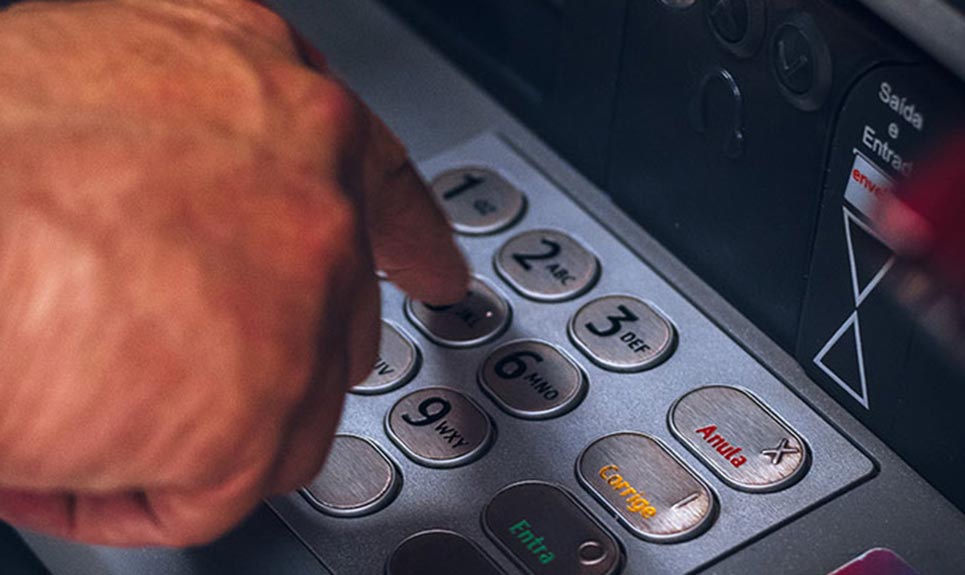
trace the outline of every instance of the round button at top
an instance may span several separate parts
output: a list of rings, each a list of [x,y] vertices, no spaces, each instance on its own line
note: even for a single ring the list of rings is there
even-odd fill
[[[493,288],[478,277],[473,277],[466,298],[455,304],[443,306],[435,306],[409,299],[406,302],[406,311],[413,324],[432,341],[440,345],[451,347],[470,347],[483,344],[499,336],[509,324],[511,319],[511,309],[507,301]]]
[[[833,65],[830,50],[824,37],[814,20],[807,13],[797,13],[790,17],[776,29],[771,44],[771,67],[781,93],[792,105],[804,111],[815,111],[823,106],[830,91],[833,73]]]
[[[709,0],[705,2],[706,10],[706,17],[710,28],[720,45],[734,54],[742,58],[748,58],[756,54],[760,47],[766,31],[766,4],[764,0]]]
[[[571,339],[594,363],[607,370],[621,372],[633,372],[645,370],[658,364],[672,353],[676,339],[676,333],[671,323],[646,303],[632,296],[612,295],[591,301],[578,310],[571,320],[569,328]]]
[[[524,194],[494,170],[475,167],[461,167],[444,172],[432,180],[431,186],[438,202],[446,212],[453,227],[458,233],[470,235],[483,235],[492,234],[502,230],[514,223],[523,213],[526,203]]]
[[[597,258],[578,242],[563,232],[552,230],[531,230],[518,235],[506,242],[496,255],[494,264],[498,273],[520,294],[531,299],[550,302],[571,299],[587,291],[599,276],[599,264]]]
[[[439,387],[416,390],[399,400],[392,408],[386,418],[386,429],[389,436],[410,458],[422,465],[440,468],[460,466],[469,463],[482,455],[489,446],[493,437],[492,421],[470,398],[455,390]]]
[[[792,25],[785,25],[780,27],[776,35],[774,62],[776,74],[780,82],[791,92],[797,94],[803,94],[811,89],[814,79],[814,58],[810,44],[799,27]]]
[[[479,381],[482,388],[502,409],[515,416],[526,419],[544,419],[561,415],[569,411],[581,401],[586,391],[586,380],[582,371],[565,353],[549,343],[537,340],[523,340],[506,344],[492,352],[480,369]]]
[[[399,328],[390,322],[382,320],[380,348],[374,369],[365,380],[356,385],[351,389],[352,393],[367,395],[389,392],[402,386],[410,381],[419,367],[420,357],[417,347]]]
[[[397,468],[376,445],[367,439],[352,435],[339,434],[334,437],[323,471],[300,491],[310,504],[324,513],[337,516],[359,516],[372,513],[382,508],[392,500],[398,491],[400,483]]]
[[[714,30],[724,39],[729,42],[737,42],[744,38],[747,31],[749,14],[747,0],[712,0],[708,6],[708,17]]]

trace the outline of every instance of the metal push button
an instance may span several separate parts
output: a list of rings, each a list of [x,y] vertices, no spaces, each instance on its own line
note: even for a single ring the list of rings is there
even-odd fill
[[[394,325],[383,319],[381,330],[381,340],[379,352],[375,367],[366,379],[355,386],[350,390],[354,393],[368,395],[388,392],[403,386],[411,380],[418,368],[420,360],[419,352],[414,343]]]
[[[416,327],[435,343],[450,347],[468,347],[480,345],[500,335],[509,324],[511,317],[511,309],[507,301],[493,288],[477,277],[472,277],[466,298],[456,304],[444,306],[434,306],[407,299],[406,304],[407,314]]]
[[[446,171],[435,178],[430,185],[439,203],[446,212],[453,228],[459,233],[470,235],[484,235],[496,233],[512,224],[521,216],[526,204],[525,196],[515,187],[496,172],[488,169],[472,167],[464,167]]]
[[[320,474],[300,491],[311,505],[324,513],[335,516],[352,517],[373,513],[388,504],[398,492],[400,484],[399,474],[396,467],[374,443],[358,436],[341,434],[334,437],[325,466]]]
[[[596,497],[634,534],[643,539],[656,542],[674,542],[694,537],[709,525],[714,515],[715,499],[709,487],[702,481],[661,443],[643,434],[625,432],[606,436],[596,441],[584,450],[577,462],[577,477],[587,490]]]
[[[523,482],[506,487],[497,494],[483,512],[483,525],[488,536],[529,575],[610,575],[619,573],[623,563],[622,551],[617,541],[568,494],[562,488],[542,482]]]
[[[417,390],[402,398],[395,404],[386,417],[387,434],[407,456],[422,465],[439,468],[455,467],[466,464],[481,456],[490,445],[493,436],[492,421],[473,401],[463,394],[447,388],[434,387]]]
[[[475,545],[463,536],[454,532],[441,530],[433,530],[416,534],[403,541],[390,556],[386,566],[386,575],[503,575],[502,571]]]
[[[709,386],[692,391],[678,400],[671,409],[669,421],[672,432],[679,439],[724,481],[737,489],[753,492],[773,491],[786,487],[803,476],[807,469],[808,451],[804,440],[749,392],[726,386]]]
[[[551,344],[536,340],[523,340],[509,343],[498,348],[486,360],[479,371],[479,382],[482,388],[502,409],[515,416],[526,419],[545,419],[564,414],[577,405],[585,395],[586,379],[581,369],[563,352]]]
[[[573,342],[595,363],[604,369],[620,372],[635,372],[651,368],[665,359],[672,353],[677,335],[670,322],[646,303],[634,297],[621,295],[611,295],[591,301],[578,310],[570,322],[569,331]]]
[[[504,244],[495,257],[495,269],[521,295],[538,301],[555,302],[573,298],[587,291],[599,276],[599,264],[597,258],[578,242],[564,233],[553,230],[533,230],[517,235]]]

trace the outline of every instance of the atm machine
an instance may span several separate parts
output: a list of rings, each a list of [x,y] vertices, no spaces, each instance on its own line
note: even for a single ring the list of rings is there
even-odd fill
[[[908,262],[874,222],[879,196],[899,195],[930,158],[965,130],[965,2],[958,0],[278,0],[276,8],[327,55],[331,65],[403,139],[445,209],[476,274],[468,300],[447,308],[426,307],[385,284],[382,351],[376,371],[350,394],[332,454],[321,476],[298,493],[272,499],[238,530],[211,546],[187,551],[85,547],[26,533],[4,536],[15,573],[251,573],[365,575],[505,574],[828,573],[851,563],[848,573],[965,573],[965,425],[965,295],[947,290],[920,262]]]

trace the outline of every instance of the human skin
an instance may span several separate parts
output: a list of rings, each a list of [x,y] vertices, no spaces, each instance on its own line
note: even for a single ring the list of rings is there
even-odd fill
[[[444,219],[395,138],[352,94],[326,73],[306,66],[287,25],[266,8],[245,0],[79,0],[71,2],[21,4],[0,13],[0,340],[0,518],[24,528],[96,544],[188,546],[210,542],[239,522],[267,495],[287,492],[312,479],[324,461],[346,389],[371,371],[380,335],[377,267],[412,297],[440,304],[453,303],[464,295],[469,273]]]

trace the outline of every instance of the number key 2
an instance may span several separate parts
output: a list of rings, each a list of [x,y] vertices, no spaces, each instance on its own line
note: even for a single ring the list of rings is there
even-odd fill
[[[451,224],[456,232],[468,235],[487,235],[499,232],[516,222],[523,213],[526,203],[525,197],[521,191],[496,172],[485,168],[462,167],[443,172],[432,180],[431,187],[439,204],[446,212]]]
[[[548,302],[562,301],[574,298],[588,291],[596,281],[600,272],[599,260],[575,239],[560,231],[543,229],[525,232],[508,240],[498,252],[495,259],[495,269],[509,285],[523,296],[534,300]]]

